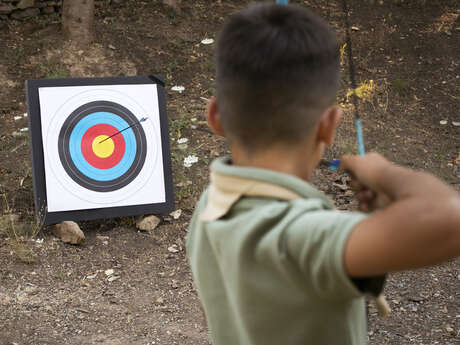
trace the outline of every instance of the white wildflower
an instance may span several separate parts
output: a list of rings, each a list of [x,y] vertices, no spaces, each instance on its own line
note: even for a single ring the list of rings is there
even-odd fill
[[[26,126],[25,128],[20,129],[20,132],[27,132],[29,130]]]
[[[198,157],[194,155],[190,155],[184,158],[184,167],[190,168],[188,167],[190,167],[194,164],[198,162]]]
[[[180,93],[182,93],[185,89],[185,87],[183,86],[174,86],[170,89],[173,91],[176,91]]]
[[[202,44],[207,45],[214,43],[214,39],[210,38],[205,38],[207,39],[203,39],[201,42]]]
[[[22,120],[22,116],[15,116],[14,119],[16,121],[20,120],[21,118]]]
[[[183,144],[188,142],[189,141],[188,138],[179,138],[177,141],[178,144]]]

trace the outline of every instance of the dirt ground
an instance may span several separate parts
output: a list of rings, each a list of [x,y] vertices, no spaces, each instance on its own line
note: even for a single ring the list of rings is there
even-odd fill
[[[35,78],[164,74],[167,82],[173,169],[177,209],[182,210],[181,217],[163,216],[160,226],[150,233],[136,231],[134,217],[80,223],[86,235],[85,244],[78,246],[66,245],[54,237],[48,228],[26,243],[36,255],[35,263],[21,262],[0,227],[0,344],[209,344],[206,325],[201,311],[184,250],[187,227],[195,203],[207,182],[207,166],[213,158],[228,153],[223,140],[211,134],[204,121],[205,100],[214,94],[213,44],[207,45],[200,43],[204,38],[213,38],[225,19],[233,12],[247,5],[250,1],[183,0],[182,12],[178,14],[161,5],[159,0],[125,0],[118,5],[106,3],[97,8],[95,22],[96,40],[89,48],[77,50],[63,40],[59,31],[59,17],[49,17],[23,22],[0,22],[0,172],[1,216],[9,212],[18,215],[22,223],[29,224],[33,217],[33,192],[27,132],[20,129],[27,127],[24,80]],[[368,87],[369,91],[360,102],[359,109],[363,121],[366,149],[380,152],[397,163],[434,173],[456,188],[460,189],[460,116],[458,112],[460,93],[460,28],[459,24],[460,6],[456,0],[391,0],[377,1],[349,0],[353,56],[358,81]],[[369,308],[369,344],[460,344],[460,259],[436,267],[390,275],[385,292],[393,311],[388,320],[378,318],[372,303]],[[349,85],[345,53],[342,86],[338,101],[346,111],[335,145],[327,154],[330,159],[356,150],[351,105],[346,96]],[[318,168],[314,177],[315,184],[334,198],[339,209],[353,209],[356,204],[341,175]],[[308,0],[292,2],[311,8],[325,17],[337,31],[340,42],[345,43],[345,35],[341,0]],[[183,158],[192,154],[198,157],[198,163],[189,168],[183,166]],[[177,84],[186,87],[183,93],[170,91]],[[190,139],[186,145],[176,143],[179,138]],[[105,273],[109,268],[115,271],[109,277]]]

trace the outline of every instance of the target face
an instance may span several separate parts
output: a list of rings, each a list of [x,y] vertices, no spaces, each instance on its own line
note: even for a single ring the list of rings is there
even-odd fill
[[[35,81],[34,87],[28,86],[28,96],[35,95],[28,103],[32,139],[37,145],[32,145],[34,160],[34,176],[40,190],[36,194],[36,204],[38,198],[46,199],[47,212],[61,216],[75,215],[74,219],[88,219],[100,217],[101,213],[110,216],[151,213],[172,208],[172,181],[171,177],[167,123],[164,103],[160,106],[159,99],[164,96],[164,88],[142,77],[133,77],[138,83],[129,78],[107,78],[107,85],[100,85],[101,78],[93,86],[90,79],[79,80],[65,79],[56,81],[46,80]],[[129,84],[121,84],[122,80],[128,80]],[[90,85],[78,85],[83,81]],[[38,150],[38,144],[42,147],[42,151]]]
[[[126,108],[117,103],[105,101],[97,101],[82,105],[71,113],[64,123],[59,136],[58,147],[60,160],[68,175],[77,183],[87,189],[99,192],[110,192],[124,187],[133,181],[142,170],[146,158],[147,144],[145,133],[136,116]]]

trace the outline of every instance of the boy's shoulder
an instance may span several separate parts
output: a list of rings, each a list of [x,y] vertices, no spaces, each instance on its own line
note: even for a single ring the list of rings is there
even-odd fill
[[[232,166],[227,158],[222,158],[214,161],[211,166],[211,183],[202,196],[196,208],[191,228],[212,222],[212,227],[221,226],[237,226],[241,229],[253,226],[255,222],[260,225],[275,228],[278,224],[284,228],[287,223],[292,232],[304,236],[309,232],[313,231],[325,233],[339,231],[348,233],[356,223],[365,218],[364,213],[354,212],[345,212],[336,210],[330,198],[306,182],[294,176],[259,168]],[[227,221],[214,222],[223,219]]]

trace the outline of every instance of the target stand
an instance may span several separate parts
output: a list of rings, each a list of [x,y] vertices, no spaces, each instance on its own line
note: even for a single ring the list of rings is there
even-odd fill
[[[97,78],[79,79],[50,79],[30,80],[26,83],[36,215],[45,224],[53,224],[66,220],[86,220],[134,215],[168,213],[174,208],[168,125],[164,83],[159,76],[142,77]]]

